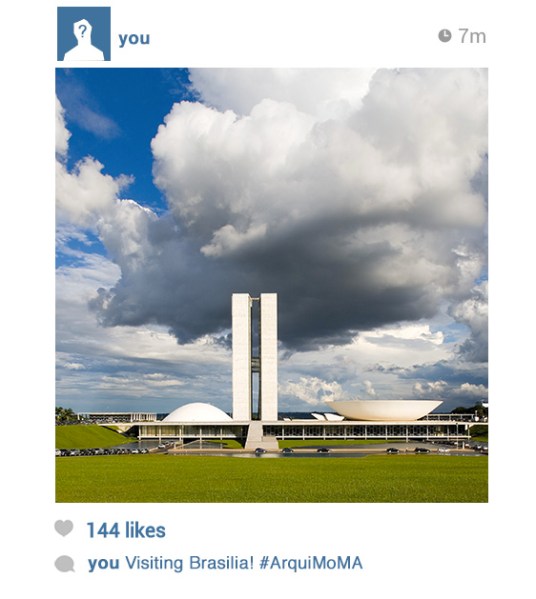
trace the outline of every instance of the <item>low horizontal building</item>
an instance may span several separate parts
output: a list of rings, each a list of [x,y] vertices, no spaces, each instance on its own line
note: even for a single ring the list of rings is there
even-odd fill
[[[432,400],[354,400],[325,402],[332,411],[322,414],[314,413],[310,419],[279,419],[277,387],[277,294],[273,293],[252,297],[248,294],[241,293],[232,295],[232,324],[233,346],[232,373],[232,416],[211,404],[196,402],[181,406],[159,420],[155,413],[94,413],[80,414],[86,421],[118,425],[125,431],[128,427],[141,440],[171,440],[177,442],[236,439],[246,446],[273,448],[277,440],[294,439],[394,440],[417,441],[423,440],[446,441],[462,441],[470,439],[470,430],[477,422],[449,414],[430,414],[443,402]],[[258,378],[258,392],[255,411],[252,380]]]

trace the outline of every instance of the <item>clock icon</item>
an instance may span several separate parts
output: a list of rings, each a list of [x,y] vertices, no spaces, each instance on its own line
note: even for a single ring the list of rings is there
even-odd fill
[[[450,30],[446,29],[442,29],[441,31],[440,29],[438,36],[440,41],[443,42],[448,42],[451,40],[452,36]]]

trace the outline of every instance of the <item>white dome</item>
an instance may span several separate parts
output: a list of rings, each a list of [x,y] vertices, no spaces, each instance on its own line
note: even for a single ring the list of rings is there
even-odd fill
[[[347,401],[331,401],[326,403],[338,413],[350,420],[363,421],[414,421],[419,419],[429,413],[443,403],[442,401],[428,400],[351,400]]]
[[[179,407],[169,414],[162,420],[165,422],[202,422],[207,423],[218,422],[227,422],[233,420],[230,416],[220,409],[208,403],[196,402],[188,404]]]

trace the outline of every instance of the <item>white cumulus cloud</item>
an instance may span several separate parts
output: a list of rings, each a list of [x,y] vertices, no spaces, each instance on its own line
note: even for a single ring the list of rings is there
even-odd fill
[[[291,396],[309,405],[318,405],[322,404],[326,401],[331,401],[344,398],[345,394],[339,383],[333,381],[329,382],[316,377],[305,377],[300,377],[298,381],[288,381],[284,384],[280,386],[279,392],[283,395]]]

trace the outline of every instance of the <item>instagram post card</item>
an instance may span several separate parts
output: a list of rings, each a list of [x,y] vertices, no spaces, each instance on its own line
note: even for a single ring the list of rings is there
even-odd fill
[[[111,1],[34,4],[21,59],[8,66],[13,88],[5,113],[12,149],[10,230],[5,238],[6,274],[20,287],[5,310],[10,343],[7,397],[17,397],[17,417],[8,424],[9,571],[26,596],[47,586],[60,598],[156,592],[234,597],[240,588],[264,597],[305,592],[314,599],[335,592],[351,596],[410,598],[424,589],[438,598],[526,587],[528,560],[520,541],[533,525],[527,507],[531,496],[528,436],[515,425],[531,418],[524,372],[530,372],[527,329],[531,207],[527,196],[530,150],[523,147],[534,123],[524,53],[526,23],[504,31],[498,11],[481,2],[430,6],[426,3],[277,2],[134,3]],[[21,6],[16,21],[28,22]]]

